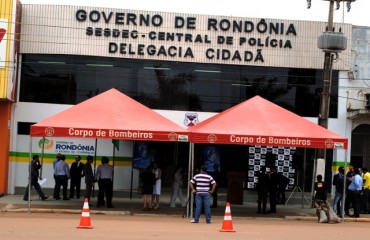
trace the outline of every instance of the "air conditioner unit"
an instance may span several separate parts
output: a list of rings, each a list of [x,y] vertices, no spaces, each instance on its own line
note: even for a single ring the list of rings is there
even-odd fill
[[[365,95],[364,93],[365,99],[365,108],[370,109],[370,93],[366,93]]]

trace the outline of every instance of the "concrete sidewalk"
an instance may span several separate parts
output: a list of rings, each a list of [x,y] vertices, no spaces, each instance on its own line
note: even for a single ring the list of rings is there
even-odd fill
[[[23,195],[7,195],[0,198],[0,212],[24,212],[63,213],[68,213],[81,214],[84,199],[58,200],[50,198],[45,201],[40,200],[37,195],[33,195],[29,206],[27,201],[23,201]],[[140,195],[135,194],[132,198],[128,197],[120,197],[113,198],[113,202],[114,208],[90,206],[89,210],[91,214],[122,215],[168,215],[184,217],[185,209],[179,206],[175,208],[169,207],[170,195],[166,194],[161,195],[160,200],[161,204],[159,209],[148,211],[142,211],[143,201]],[[241,205],[231,204],[231,213],[233,218],[245,218],[262,219],[264,218],[280,220],[298,220],[317,221],[314,209],[307,205],[302,208],[302,205],[293,204],[281,205],[277,205],[277,213],[269,214],[256,214],[257,203],[245,202]],[[216,218],[224,218],[226,202],[221,199],[218,208],[211,208],[212,216]],[[360,218],[345,217],[344,221],[370,222],[370,215],[361,214]],[[96,197],[91,199],[92,204],[96,203]]]

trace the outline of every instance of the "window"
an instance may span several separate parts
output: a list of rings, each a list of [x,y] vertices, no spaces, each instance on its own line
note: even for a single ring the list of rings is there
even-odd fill
[[[18,132],[16,133],[19,135],[30,135],[30,126],[36,123],[24,122],[18,122],[17,125]]]
[[[20,91],[20,101],[31,102],[66,104],[77,104],[104,91],[115,88],[145,105],[151,108],[169,110],[220,112],[257,95],[277,104],[301,116],[310,117],[317,117],[319,112],[320,94],[322,83],[322,70],[263,67],[175,62],[140,60],[86,56],[26,54],[22,56],[22,65]],[[333,77],[331,94],[330,117],[337,118],[338,78],[338,71],[333,71]]]

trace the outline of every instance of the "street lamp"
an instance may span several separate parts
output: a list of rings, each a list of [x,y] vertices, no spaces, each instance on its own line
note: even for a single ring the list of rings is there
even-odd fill
[[[349,12],[351,8],[351,2],[357,1],[355,0],[335,0],[336,4],[336,9],[337,11],[340,7],[340,2],[343,1],[343,2],[346,1],[347,3],[346,2],[347,8],[347,12]],[[308,8],[308,10],[311,6],[311,0],[307,0]],[[329,0],[323,0],[326,1],[331,1]]]

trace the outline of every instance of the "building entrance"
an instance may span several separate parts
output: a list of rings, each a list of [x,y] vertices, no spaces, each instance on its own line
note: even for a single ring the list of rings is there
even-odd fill
[[[351,162],[354,166],[355,167],[368,167],[369,169],[370,163],[370,125],[366,124],[361,124],[352,131],[351,156]]]

